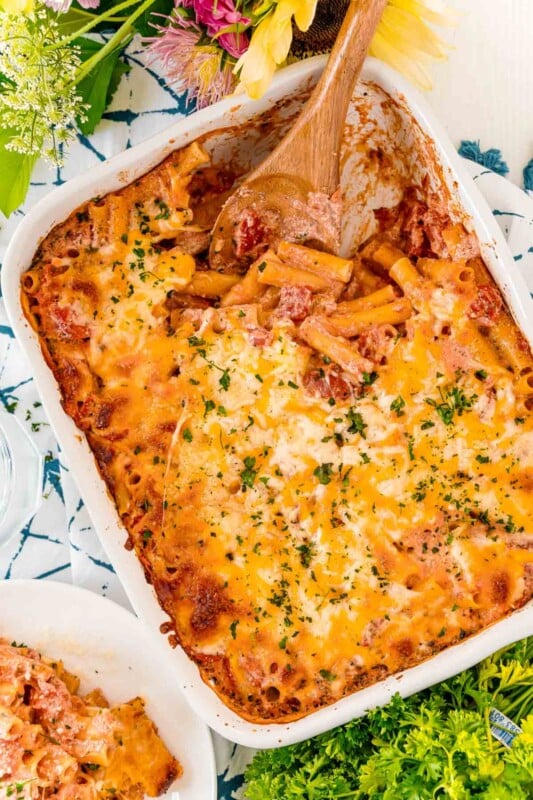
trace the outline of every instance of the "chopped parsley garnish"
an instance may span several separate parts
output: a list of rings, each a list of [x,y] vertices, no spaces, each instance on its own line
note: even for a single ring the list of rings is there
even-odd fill
[[[329,484],[331,481],[333,463],[324,463],[319,466],[315,468],[314,473],[313,471],[314,476],[318,478],[320,484],[325,485]]]
[[[378,373],[375,371],[369,372],[363,371],[362,373],[363,385],[368,386],[372,385],[376,381],[378,377]]]
[[[255,469],[256,462],[256,458],[251,456],[246,456],[243,461],[245,469],[240,472],[240,476],[242,483],[244,487],[253,488],[255,480],[259,471]]]
[[[476,457],[476,461],[481,464],[485,464],[490,462],[490,458],[488,456],[484,456],[480,454],[479,453]]]
[[[189,428],[185,428],[183,431],[182,435],[184,440],[190,443],[193,439],[193,437],[192,433]]]
[[[225,369],[219,379],[219,383],[222,388],[224,391],[228,391],[230,385],[231,379],[229,373],[227,369]]]
[[[408,445],[408,450],[409,458],[411,461],[415,460],[414,447],[414,437],[406,434],[406,437]]]
[[[239,624],[239,620],[235,620],[230,624],[229,628],[233,639],[236,639],[236,631],[237,627]]]
[[[354,407],[351,407],[348,411],[346,415],[347,419],[350,424],[348,428],[348,433],[359,433],[363,439],[366,439],[366,435],[365,431],[368,426],[364,422],[362,415],[358,412],[355,411]]]
[[[485,370],[481,369],[477,370],[474,374],[477,379],[484,381],[488,377],[488,373]]]
[[[206,400],[206,399],[202,397],[202,398],[204,405],[204,418],[206,417],[209,412],[215,409],[216,405],[214,401],[210,400]]]
[[[157,200],[156,203],[160,210],[159,214],[155,216],[155,220],[168,219],[170,216],[170,209],[165,202],[161,200]]]
[[[299,553],[301,563],[305,568],[309,567],[315,552],[315,548],[313,542],[308,542],[303,544],[296,547],[296,549]]]
[[[446,426],[453,423],[455,414],[460,416],[467,410],[471,409],[473,404],[477,398],[475,394],[468,398],[463,389],[455,386],[444,393],[440,387],[439,392],[441,399],[440,403],[431,398],[426,398],[425,402],[433,408]]]
[[[424,420],[421,425],[421,430],[425,430],[431,428],[435,426],[435,423],[430,420]]]
[[[390,406],[390,410],[395,412],[398,417],[404,415],[404,409],[406,404],[405,401],[401,395],[398,395],[392,402]]]
[[[331,682],[337,678],[337,676],[326,669],[320,669],[319,672],[320,676],[326,680]]]

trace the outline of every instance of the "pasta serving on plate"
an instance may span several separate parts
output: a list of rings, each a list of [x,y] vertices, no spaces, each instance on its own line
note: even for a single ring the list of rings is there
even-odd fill
[[[198,665],[204,678],[232,709],[253,722],[283,722],[303,716],[449,647],[526,604],[533,592],[531,491],[533,487],[533,358],[484,265],[476,239],[434,199],[408,188],[398,207],[375,210],[378,230],[348,259],[283,240],[265,249],[267,221],[246,213],[235,231],[236,248],[247,269],[224,274],[208,268],[209,227],[230,183],[197,143],[176,152],[133,185],[86,203],[47,236],[22,280],[22,303],[60,387],[65,410],[85,434],[135,550],[169,620],[167,630]]]
[[[101,691],[96,689],[84,696],[78,695],[79,679],[65,670],[62,662],[46,659],[33,649],[0,640],[0,798],[45,800],[52,797],[58,800],[108,800],[115,797],[124,800],[139,800],[146,795],[153,797],[162,795],[182,770],[178,761],[170,754],[144,710],[144,702],[138,697],[121,705],[110,707]]]

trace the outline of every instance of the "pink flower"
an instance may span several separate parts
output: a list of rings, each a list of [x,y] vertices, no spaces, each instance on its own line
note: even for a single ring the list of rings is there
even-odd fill
[[[251,22],[250,18],[243,16],[235,7],[233,0],[176,0],[175,5],[193,9],[195,16],[196,22],[206,27],[206,31],[209,37],[213,38],[222,30],[231,25],[242,25],[245,29]],[[222,48],[235,58],[240,58],[248,48],[249,42],[248,37],[244,30],[224,33],[219,35],[216,40]]]
[[[158,59],[163,65],[168,81],[188,91],[189,97],[196,99],[198,109],[218,101],[234,90],[235,80],[230,63],[222,64],[222,50],[214,44],[200,44],[203,33],[197,23],[172,13],[168,25],[154,25],[158,35],[143,40],[149,44],[148,51],[152,59]]]
[[[217,40],[221,47],[225,50],[232,56],[238,59],[247,51],[249,44],[248,36],[243,32],[231,32],[219,36]]]
[[[72,0],[43,0],[44,4],[56,11],[60,13],[66,13],[69,9],[72,3]],[[100,3],[100,0],[79,0],[79,5],[86,9],[97,9]]]

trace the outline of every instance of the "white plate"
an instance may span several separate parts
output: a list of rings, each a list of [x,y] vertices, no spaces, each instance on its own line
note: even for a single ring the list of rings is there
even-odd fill
[[[133,615],[109,600],[79,587],[51,581],[9,581],[0,582],[0,637],[33,647],[45,656],[62,660],[66,668],[80,678],[82,693],[99,687],[112,705],[140,696],[145,700],[147,713],[155,723],[164,742],[183,767],[183,776],[172,785],[165,797],[175,800],[216,800],[216,773],[211,735],[207,727],[192,711],[184,699],[175,679],[172,660],[163,644]]]
[[[163,132],[74,179],[45,197],[22,221],[10,243],[2,269],[2,291],[10,322],[21,346],[29,358],[44,407],[95,528],[136,612],[157,632],[165,617],[134,553],[124,549],[126,535],[114,505],[97,470],[93,456],[84,437],[62,409],[57,383],[43,358],[38,338],[25,319],[20,302],[20,276],[30,265],[37,246],[54,225],[66,218],[76,207],[92,197],[114,191],[147,172],[172,151],[212,131],[229,128],[210,143],[219,158],[226,159],[240,153],[254,153],[256,160],[268,150],[263,128],[256,126],[244,145],[232,129],[271,109],[277,102],[285,101],[285,111],[293,109],[324,68],[325,58],[318,57],[290,66],[279,73],[267,95],[255,103],[244,97],[232,97],[182,120]],[[203,681],[196,666],[179,647],[172,651],[176,676],[194,710],[218,733],[236,742],[253,747],[272,747],[299,741],[335,727],[388,700],[396,691],[406,696],[465,669],[506,644],[533,633],[533,603],[481,633],[411,669],[355,693],[298,721],[284,724],[253,724],[230,710]],[[521,273],[488,206],[442,128],[418,92],[391,69],[374,59],[367,60],[361,77],[388,92],[406,112],[402,124],[394,129],[389,142],[389,158],[398,160],[402,145],[418,128],[424,153],[431,151],[435,160],[430,175],[433,184],[447,187],[459,216],[477,233],[486,262],[525,335],[533,342],[533,303]],[[365,174],[356,149],[344,170],[349,172],[352,191],[345,210],[352,215],[344,231],[345,242],[361,241],[361,221],[354,212],[358,195],[368,204],[362,217],[369,221],[368,201],[383,205],[391,205],[391,186],[383,184],[380,169]],[[379,118],[366,140],[371,144],[372,135],[380,147],[383,143]],[[414,151],[411,169],[416,174],[423,162]],[[298,100],[287,103],[288,96]]]

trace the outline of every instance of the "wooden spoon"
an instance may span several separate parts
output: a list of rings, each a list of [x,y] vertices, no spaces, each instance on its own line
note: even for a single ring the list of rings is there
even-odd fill
[[[329,199],[339,187],[339,161],[343,130],[348,106],[372,37],[388,0],[351,0],[345,18],[325,69],[310,98],[291,130],[268,157],[248,177],[224,205],[213,228],[209,256],[211,268],[225,272],[242,271],[265,244],[275,245],[281,238],[308,243],[331,252],[338,248],[338,227],[335,223],[334,205]]]

